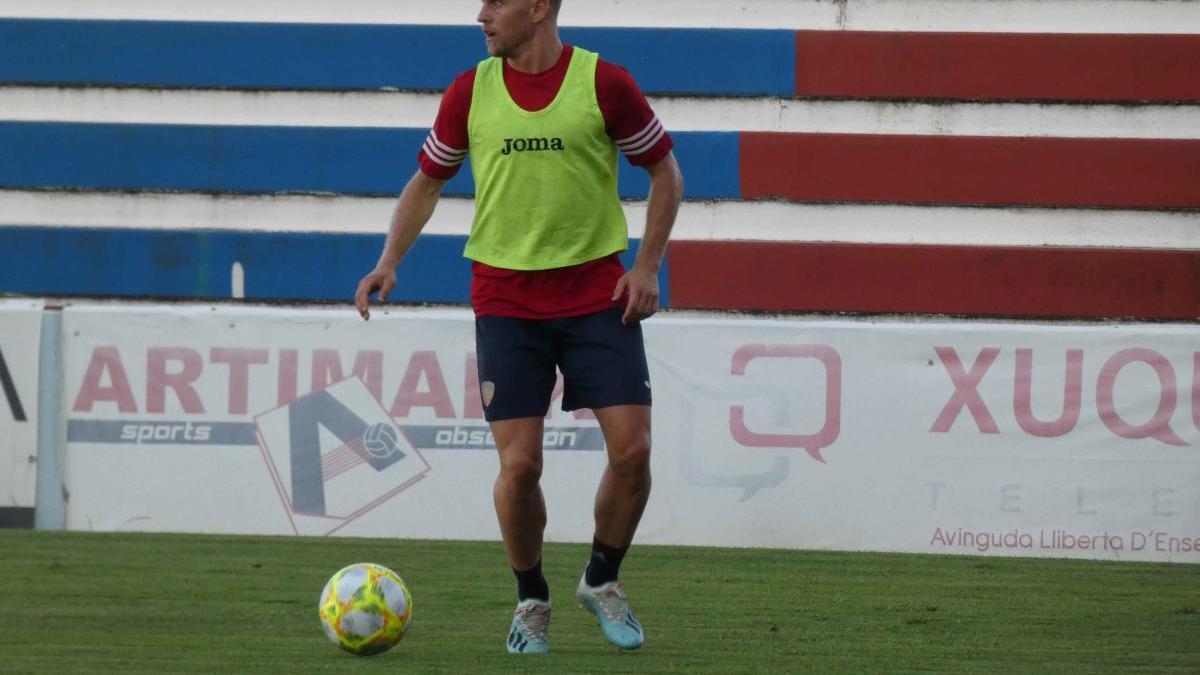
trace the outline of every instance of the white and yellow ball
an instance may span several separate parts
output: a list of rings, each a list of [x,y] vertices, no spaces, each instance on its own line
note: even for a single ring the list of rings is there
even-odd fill
[[[356,563],[339,570],[330,578],[321,594],[319,606],[319,613],[326,635],[334,644],[355,655],[366,656],[382,653],[397,644],[404,635],[412,616],[412,597],[403,580],[394,572],[386,567],[372,563]]]

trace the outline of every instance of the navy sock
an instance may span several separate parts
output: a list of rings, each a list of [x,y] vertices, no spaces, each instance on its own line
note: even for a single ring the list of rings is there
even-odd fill
[[[549,591],[548,584],[543,574],[541,558],[530,570],[520,571],[513,568],[513,573],[517,580],[519,601],[530,599],[535,599],[545,602],[549,602]]]
[[[620,566],[628,548],[616,548],[605,544],[594,537],[590,560],[585,573],[585,580],[588,585],[594,587],[617,580]]]

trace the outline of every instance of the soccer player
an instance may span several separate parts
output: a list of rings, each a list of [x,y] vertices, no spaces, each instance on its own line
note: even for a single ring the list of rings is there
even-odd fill
[[[563,410],[593,409],[605,438],[609,460],[594,501],[595,527],[591,557],[575,593],[579,602],[598,618],[605,639],[619,648],[636,649],[644,643],[643,631],[628,604],[618,573],[646,505],[650,488],[651,392],[640,321],[656,313],[659,297],[657,275],[682,196],[683,185],[672,142],[628,72],[579,47],[563,45],[556,29],[561,0],[484,0],[478,16],[491,57],[457,78],[446,91],[434,126],[418,157],[419,169],[400,195],[380,261],[358,286],[354,302],[364,319],[369,318],[369,295],[385,300],[396,285],[396,268],[431,215],[445,184],[469,155],[476,185],[476,212],[464,255],[473,261],[471,300],[474,309],[481,400],[499,451],[500,469],[494,488],[494,502],[509,561],[516,577],[518,600],[507,639],[509,653],[542,653],[549,650],[550,593],[541,569],[546,510],[539,483],[543,462],[543,427],[559,368],[564,376]],[[617,191],[617,151],[649,173],[651,186],[644,237],[634,266],[626,272],[617,254],[627,248],[627,228]]]

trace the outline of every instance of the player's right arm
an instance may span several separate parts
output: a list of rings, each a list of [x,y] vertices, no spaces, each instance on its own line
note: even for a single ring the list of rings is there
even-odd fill
[[[455,175],[466,158],[468,145],[468,118],[475,73],[473,69],[459,76],[450,86],[443,97],[436,121],[418,156],[419,169],[403,190],[394,213],[382,254],[374,270],[360,281],[355,296],[355,304],[362,318],[369,319],[369,299],[372,294],[378,293],[378,300],[384,303],[396,285],[396,269],[431,216],[446,183]]]
[[[377,292],[379,301],[384,302],[396,285],[396,269],[431,216],[447,181],[433,178],[419,169],[405,187],[396,206],[383,251],[375,268],[359,282],[355,296],[355,304],[363,320],[369,320],[369,296]]]

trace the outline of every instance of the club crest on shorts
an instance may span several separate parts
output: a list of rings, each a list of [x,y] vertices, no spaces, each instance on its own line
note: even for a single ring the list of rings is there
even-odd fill
[[[481,394],[483,406],[487,408],[494,399],[495,389],[495,383],[491,381],[485,381],[481,383]]]

